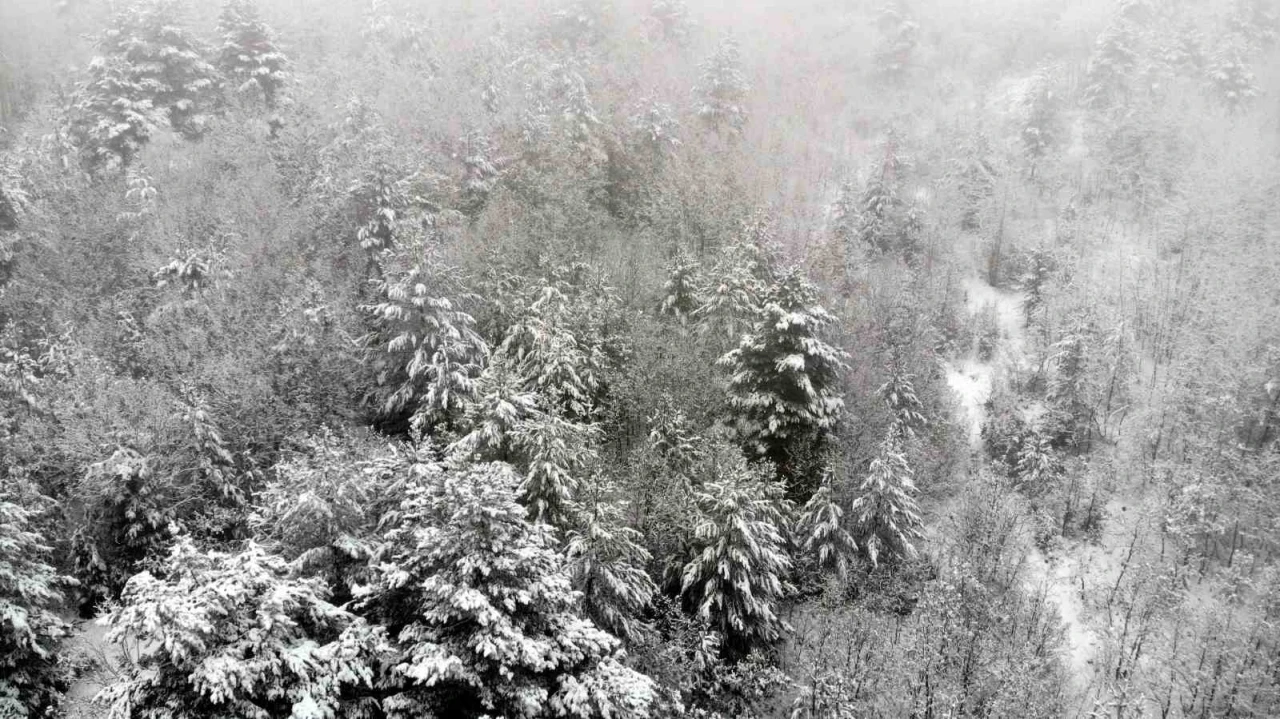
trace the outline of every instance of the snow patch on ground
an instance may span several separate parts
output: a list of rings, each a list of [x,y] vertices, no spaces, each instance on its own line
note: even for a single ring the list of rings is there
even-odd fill
[[[986,418],[986,403],[1000,383],[1008,381],[1009,373],[1031,369],[1023,310],[1024,297],[1021,293],[994,288],[977,277],[969,277],[962,282],[967,313],[975,317],[989,311],[995,316],[1000,338],[989,359],[981,360],[974,346],[965,356],[947,363],[944,369],[948,385],[955,395],[959,408],[958,420],[968,431],[970,446],[976,451],[981,449],[981,431]],[[1098,636],[1090,629],[1082,587],[1090,575],[1098,579],[1096,569],[1107,569],[1099,574],[1106,578],[1118,564],[1114,556],[1094,547],[1100,559],[1098,568],[1091,567],[1091,554],[1087,549],[1048,558],[1037,547],[1028,544],[1023,584],[1026,591],[1045,596],[1047,603],[1057,609],[1065,630],[1066,660],[1073,683],[1081,690],[1086,689],[1093,674],[1093,661],[1097,646]]]
[[[66,694],[64,716],[68,719],[88,719],[103,716],[103,707],[92,704],[94,696],[117,677],[125,661],[120,645],[108,642],[106,638],[109,628],[94,621],[83,621],[78,623],[66,645],[68,655],[77,655],[91,659],[95,668],[78,677]]]

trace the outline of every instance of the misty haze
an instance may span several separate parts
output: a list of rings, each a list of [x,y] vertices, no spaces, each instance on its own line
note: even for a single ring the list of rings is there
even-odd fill
[[[1280,0],[0,0],[0,719],[1262,719],[1280,717]]]

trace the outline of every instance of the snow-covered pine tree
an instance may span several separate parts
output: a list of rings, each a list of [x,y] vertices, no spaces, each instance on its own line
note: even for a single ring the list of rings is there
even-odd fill
[[[701,295],[703,291],[704,280],[701,274],[700,265],[685,253],[679,251],[668,272],[668,278],[663,287],[664,295],[659,308],[660,315],[674,318],[683,325],[701,305]]]
[[[736,344],[744,331],[749,330],[756,319],[767,287],[774,280],[777,249],[773,231],[773,220],[766,211],[757,211],[744,221],[738,234],[732,242],[723,248],[702,293],[703,303],[694,313],[698,323],[698,332],[706,339],[722,338]]]
[[[849,518],[855,540],[873,566],[886,559],[909,558],[915,555],[914,542],[921,538],[923,522],[914,496],[916,491],[912,472],[903,450],[901,436],[891,430],[882,442],[859,489],[859,495],[850,508]]]
[[[877,392],[893,415],[889,429],[890,433],[904,439],[914,438],[916,430],[924,426],[926,422],[923,412],[923,406],[916,393],[914,386],[914,377],[905,371],[900,362],[890,362],[888,379],[880,387]]]
[[[366,717],[367,701],[360,696],[371,694],[377,662],[389,649],[383,632],[326,601],[326,590],[319,579],[292,579],[286,562],[252,544],[240,553],[201,552],[187,538],[175,545],[167,561],[163,580],[146,571],[133,577],[125,588],[120,606],[111,612],[109,640],[150,647],[138,656],[139,671],[127,673],[103,689],[102,698],[112,718],[151,717],[158,719],[194,719],[213,716],[266,717]]]
[[[579,600],[552,528],[528,521],[526,510],[515,501],[519,478],[510,466],[499,463],[426,473],[401,506],[402,522],[387,535],[380,578],[363,601],[363,610],[381,621],[395,640],[381,708],[390,719],[430,716],[478,717],[483,716],[604,718],[646,717],[656,691],[653,680],[626,667],[618,660],[619,641],[576,613]]]
[[[829,474],[801,510],[796,526],[796,534],[801,550],[821,572],[834,570],[839,577],[845,578],[858,551],[857,543],[844,527],[844,511],[835,498]]]
[[[752,331],[742,337],[740,344],[717,361],[728,373],[729,402],[735,423],[746,446],[756,456],[769,459],[784,475],[789,471],[796,447],[832,429],[842,415],[844,404],[838,389],[838,376],[848,355],[820,339],[821,330],[833,319],[817,302],[816,290],[797,267],[785,272],[768,291]]]
[[[992,161],[992,151],[990,139],[985,133],[978,132],[968,141],[964,143],[961,156],[956,162],[955,175],[963,202],[960,226],[962,230],[973,232],[981,230],[983,212],[995,191],[997,171]]]
[[[288,59],[277,47],[272,30],[261,18],[254,0],[228,0],[223,7],[218,27],[222,42],[218,55],[218,67],[238,93],[259,92],[267,108],[274,107],[280,92],[287,80]]]
[[[1092,436],[1094,419],[1094,408],[1089,398],[1088,375],[1093,328],[1086,319],[1080,318],[1075,321],[1068,332],[1051,346],[1051,354],[1047,363],[1051,369],[1046,388],[1046,398],[1050,404],[1049,432],[1053,437],[1055,444],[1068,444],[1076,448],[1088,442]]]
[[[56,613],[63,600],[62,589],[71,580],[59,576],[53,567],[45,562],[51,550],[31,527],[32,512],[0,495],[0,716],[21,718],[48,716],[70,680],[57,655],[60,643],[69,634],[68,627]]]
[[[519,464],[525,468],[525,477],[519,488],[521,498],[529,510],[531,520],[559,527],[566,526],[570,515],[570,505],[574,500],[584,474],[595,459],[594,444],[599,441],[598,430],[594,425],[580,424],[549,413],[541,412],[515,425],[510,434],[511,444]]]
[[[731,37],[725,37],[712,54],[701,66],[701,80],[694,90],[697,104],[696,114],[713,132],[737,136],[743,131],[747,118],[746,103],[749,87],[743,72],[740,50],[737,42]]]
[[[1112,23],[1098,38],[1088,64],[1084,81],[1083,102],[1086,107],[1096,110],[1108,109],[1122,102],[1127,96],[1131,76],[1137,64],[1136,36],[1130,23],[1121,19]]]
[[[1213,92],[1229,111],[1238,112],[1246,108],[1259,94],[1257,79],[1250,67],[1245,55],[1236,48],[1221,51],[1213,58],[1207,70],[1209,84]]]
[[[1022,99],[1022,126],[1021,136],[1025,150],[1033,164],[1045,155],[1058,140],[1059,128],[1059,100],[1052,73],[1049,68],[1040,68],[1031,78]]]
[[[666,41],[679,44],[684,42],[688,37],[693,26],[687,0],[655,0],[652,4],[649,17],[656,30],[656,34]]]
[[[398,279],[376,281],[377,294],[385,300],[365,307],[375,327],[362,340],[369,363],[375,373],[378,387],[376,397],[379,410],[384,417],[394,418],[409,411],[414,428],[424,429],[456,418],[475,394],[476,380],[488,355],[487,345],[475,330],[472,316],[456,308],[451,300],[430,294],[427,274],[422,266],[417,266]]]
[[[166,121],[166,110],[156,106],[154,94],[127,60],[117,55],[94,57],[89,66],[90,79],[77,90],[69,124],[69,133],[82,153],[84,164],[93,170],[129,167],[136,155]]]
[[[203,43],[183,26],[183,0],[132,0],[115,15],[113,25],[99,41],[99,47],[105,56],[123,60],[129,78],[145,90],[154,107],[164,110],[173,129],[188,139],[197,139],[207,130],[210,110],[215,101],[218,84],[218,71],[204,59],[207,53]]]
[[[1267,49],[1272,47],[1280,36],[1280,8],[1274,0],[1236,0],[1235,6],[1229,18],[1228,23],[1231,30],[1245,39],[1253,46],[1260,49]]]
[[[721,450],[719,457],[719,476],[706,482],[696,496],[700,516],[694,536],[696,554],[683,568],[682,591],[690,608],[726,638],[722,648],[729,656],[742,656],[754,649],[768,646],[780,639],[787,626],[778,613],[780,602],[787,588],[792,563],[785,546],[790,503],[784,499],[781,486],[758,469],[748,466],[739,453]]]
[[[583,342],[568,326],[571,311],[569,299],[555,283],[546,282],[539,289],[536,298],[508,330],[495,355],[511,365],[523,379],[527,390],[538,394],[546,410],[576,420],[588,420],[596,410],[603,388],[603,374],[605,359],[599,347],[592,343]]]
[[[915,50],[919,42],[919,34],[920,30],[904,0],[898,1],[881,9],[878,21],[882,37],[875,55],[875,63],[877,74],[885,81],[897,83],[902,81],[910,70]]]
[[[463,419],[459,422],[465,434],[448,448],[449,454],[461,461],[512,461],[512,434],[522,422],[539,417],[543,412],[539,405],[539,395],[526,389],[523,379],[503,355],[497,354],[477,379],[476,398],[467,403]]]
[[[650,603],[657,589],[646,568],[652,557],[640,543],[643,539],[641,533],[625,525],[619,505],[601,499],[607,490],[607,482],[602,478],[595,478],[592,487],[594,495],[574,517],[574,527],[567,532],[565,553],[575,586],[583,595],[583,604],[588,615],[596,624],[625,640],[637,639],[644,627],[639,615]]]
[[[901,139],[896,131],[891,130],[882,143],[882,156],[868,175],[865,187],[858,201],[858,216],[856,236],[859,242],[873,251],[881,253],[898,252],[907,257],[915,252],[919,234],[912,206],[902,197],[903,175],[908,166],[908,160],[901,152]]]

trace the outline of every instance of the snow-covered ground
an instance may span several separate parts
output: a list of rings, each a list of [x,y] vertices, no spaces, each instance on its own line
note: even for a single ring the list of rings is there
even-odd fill
[[[1000,339],[989,361],[980,359],[975,347],[962,357],[948,363],[945,369],[947,381],[959,404],[960,421],[968,431],[971,447],[977,452],[981,447],[981,430],[986,418],[986,403],[999,384],[1009,381],[1010,373],[1029,369],[1031,361],[1027,343],[1022,294],[992,287],[975,276],[963,281],[967,312],[974,317],[987,310],[993,312],[999,329]],[[1097,637],[1089,625],[1088,614],[1083,600],[1082,579],[1090,572],[1091,552],[1101,554],[1102,550],[1082,545],[1060,556],[1046,557],[1037,547],[1027,543],[1024,583],[1027,592],[1043,595],[1057,609],[1065,629],[1067,649],[1064,659],[1078,689],[1086,689],[1092,676]]]

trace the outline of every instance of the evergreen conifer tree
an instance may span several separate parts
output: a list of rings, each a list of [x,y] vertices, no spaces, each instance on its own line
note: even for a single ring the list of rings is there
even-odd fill
[[[402,506],[400,524],[388,534],[380,578],[363,602],[364,610],[385,625],[394,641],[394,656],[387,662],[389,686],[381,709],[393,719],[427,716],[482,717],[645,717],[655,696],[654,681],[622,665],[618,657],[619,641],[576,613],[579,598],[551,527],[528,521],[526,511],[515,500],[519,478],[506,464],[481,464],[462,469],[425,472]]]
[[[183,0],[134,0],[118,13],[111,27],[99,44],[104,54],[124,60],[133,79],[149,91],[154,105],[166,111],[171,127],[188,139],[198,138],[206,131],[209,111],[214,100],[218,82],[218,71],[205,60],[206,48],[196,36],[183,27]]]
[[[659,314],[672,317],[682,324],[690,318],[701,304],[700,297],[703,290],[703,281],[698,263],[694,261],[686,254],[681,252],[676,257],[668,273],[668,278],[664,286],[664,296],[659,309]]]
[[[768,458],[784,473],[788,470],[797,446],[833,428],[841,416],[844,405],[838,389],[838,374],[844,366],[845,353],[823,341],[820,332],[833,319],[818,303],[815,290],[797,268],[784,274],[768,291],[762,308],[750,334],[744,335],[738,347],[725,354],[717,363],[729,372],[728,389],[735,422],[747,446],[756,456]]]
[[[51,550],[31,527],[32,513],[0,495],[0,716],[21,718],[46,716],[66,688],[69,679],[57,656],[60,642],[69,634],[69,628],[56,613],[63,598],[60,585],[71,581],[58,575],[53,567],[45,562]]]
[[[86,165],[93,169],[117,167],[127,168],[141,149],[166,121],[165,109],[156,106],[154,95],[125,59],[117,56],[100,56],[93,59],[89,67],[91,79],[78,90],[70,122],[70,133],[81,149]]]
[[[286,81],[287,58],[277,48],[272,31],[263,21],[253,0],[229,0],[223,7],[218,28],[223,41],[218,54],[218,67],[238,93],[253,91],[260,93],[267,107],[274,107],[280,92]]]
[[[790,505],[782,496],[782,488],[730,450],[719,455],[719,476],[706,482],[695,497],[701,517],[695,530],[696,555],[683,568],[682,592],[699,617],[725,636],[724,651],[731,656],[741,656],[753,649],[766,647],[780,639],[787,626],[777,612],[786,589],[792,562],[786,551],[787,524]]]
[[[376,374],[379,411],[388,419],[409,411],[416,427],[423,428],[454,419],[463,411],[465,402],[475,396],[476,380],[489,353],[485,342],[473,328],[474,318],[455,307],[450,299],[430,295],[423,267],[415,267],[399,279],[377,281],[377,291],[386,300],[366,307],[374,322],[374,330],[363,338],[370,363]]]
[[[740,50],[737,42],[732,37],[725,37],[715,51],[702,65],[701,79],[695,90],[698,105],[696,112],[699,118],[713,131],[733,136],[741,133],[745,127],[747,116],[746,101],[749,87],[742,69]]]
[[[241,553],[201,552],[186,538],[173,547],[162,580],[145,571],[129,580],[119,608],[110,613],[110,638],[117,642],[132,641],[151,648],[139,655],[139,671],[128,673],[102,692],[113,718],[140,717],[187,719],[216,716],[258,717],[336,717],[363,716],[368,704],[359,695],[371,693],[378,659],[388,651],[383,633],[326,600],[326,590],[319,579],[291,579],[285,561],[252,544]]]
[[[882,442],[859,489],[859,495],[851,506],[850,521],[854,529],[853,536],[873,566],[888,558],[909,558],[915,555],[914,542],[922,537],[922,519],[914,495],[916,491],[912,472],[903,450],[901,436],[892,430]]]
[[[606,488],[602,479],[596,478],[592,488],[597,496],[585,504],[575,519],[575,527],[568,531],[565,552],[575,585],[582,594],[587,615],[600,626],[624,640],[637,639],[642,630],[641,613],[649,604],[657,589],[645,567],[653,557],[640,543],[643,538],[639,532],[625,525],[619,507],[600,498]]]
[[[803,507],[797,522],[796,533],[802,552],[811,559],[818,570],[834,570],[841,579],[848,574],[852,560],[856,557],[858,549],[856,542],[844,526],[844,511],[835,498],[829,474],[823,483]]]

